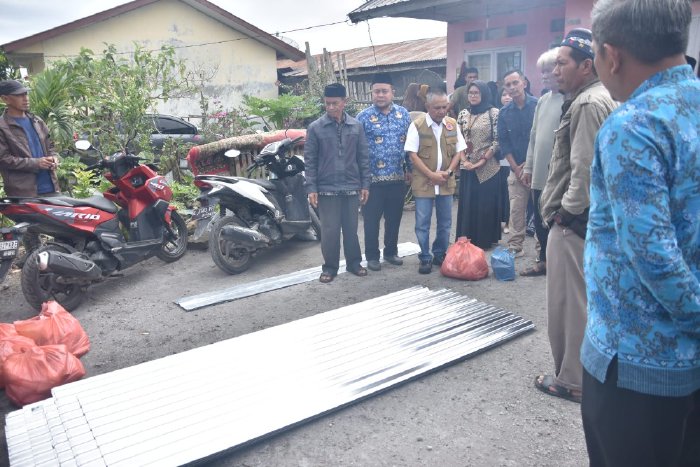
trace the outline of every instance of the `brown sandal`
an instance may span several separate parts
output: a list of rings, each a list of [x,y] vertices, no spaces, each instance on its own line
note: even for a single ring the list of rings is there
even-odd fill
[[[364,277],[368,275],[368,273],[367,269],[361,266],[354,270],[348,270],[348,272],[360,277]]]
[[[335,276],[333,274],[326,272],[324,272],[320,275],[319,280],[322,283],[328,283],[332,282]]]

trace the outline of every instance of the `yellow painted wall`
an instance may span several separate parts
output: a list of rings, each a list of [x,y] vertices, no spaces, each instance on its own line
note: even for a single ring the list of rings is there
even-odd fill
[[[235,108],[241,102],[243,93],[265,98],[277,97],[276,55],[275,50],[211,18],[178,0],[162,0],[155,3],[40,43],[14,53],[19,56],[29,53],[42,53],[49,67],[51,61],[77,54],[83,46],[97,53],[104,49],[104,43],[116,44],[118,51],[132,51],[135,40],[149,50],[158,49],[164,44],[180,47],[185,45],[208,44],[194,47],[176,49],[178,57],[187,60],[188,69],[206,76],[215,75],[203,88],[204,94],[212,100],[218,100],[225,109]],[[179,116],[200,115],[199,95],[188,99],[176,99],[161,105],[158,111]],[[29,72],[39,71],[44,67],[34,59]]]

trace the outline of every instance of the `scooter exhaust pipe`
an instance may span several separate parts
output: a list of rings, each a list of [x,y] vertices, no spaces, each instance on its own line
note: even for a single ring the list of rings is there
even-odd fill
[[[266,236],[258,231],[245,227],[234,225],[226,225],[221,230],[221,237],[225,240],[250,249],[257,249],[269,245],[270,239]]]
[[[92,261],[81,258],[77,256],[56,251],[45,251],[38,254],[38,262],[39,270],[45,272],[50,272],[61,275],[89,279],[97,279],[101,277],[102,273],[101,269]]]

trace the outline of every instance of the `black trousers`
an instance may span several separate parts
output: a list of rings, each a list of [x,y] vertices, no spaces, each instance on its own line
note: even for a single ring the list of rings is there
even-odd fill
[[[367,260],[379,260],[380,256],[379,243],[380,218],[384,217],[384,256],[395,256],[398,252],[397,247],[399,231],[403,210],[406,188],[405,183],[378,184],[371,185],[368,200],[362,209],[364,228],[365,255]]]
[[[322,270],[333,275],[337,274],[339,266],[341,230],[343,247],[347,270],[356,271],[361,265],[362,256],[357,232],[358,226],[359,195],[342,195],[334,196],[318,195],[319,216],[321,221],[321,245],[324,262]]]
[[[605,383],[600,383],[584,369],[582,390],[583,399],[581,408],[587,447],[591,466],[620,467],[681,467],[700,466],[700,389],[685,397],[665,397],[648,395],[617,387],[618,366],[616,357],[609,367]]]
[[[542,192],[542,190],[535,190],[531,190],[534,209],[534,222],[536,235],[541,247],[540,249],[539,258],[540,261],[546,262],[546,251],[549,229],[544,225],[539,207],[539,203]]]

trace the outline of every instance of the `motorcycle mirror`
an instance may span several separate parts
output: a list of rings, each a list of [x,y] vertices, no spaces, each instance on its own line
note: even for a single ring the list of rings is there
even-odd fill
[[[224,153],[224,156],[228,158],[234,158],[238,157],[241,153],[241,151],[236,149],[230,149]]]
[[[75,142],[75,145],[76,149],[85,151],[91,148],[91,146],[92,146],[90,142],[86,140],[79,140]]]

